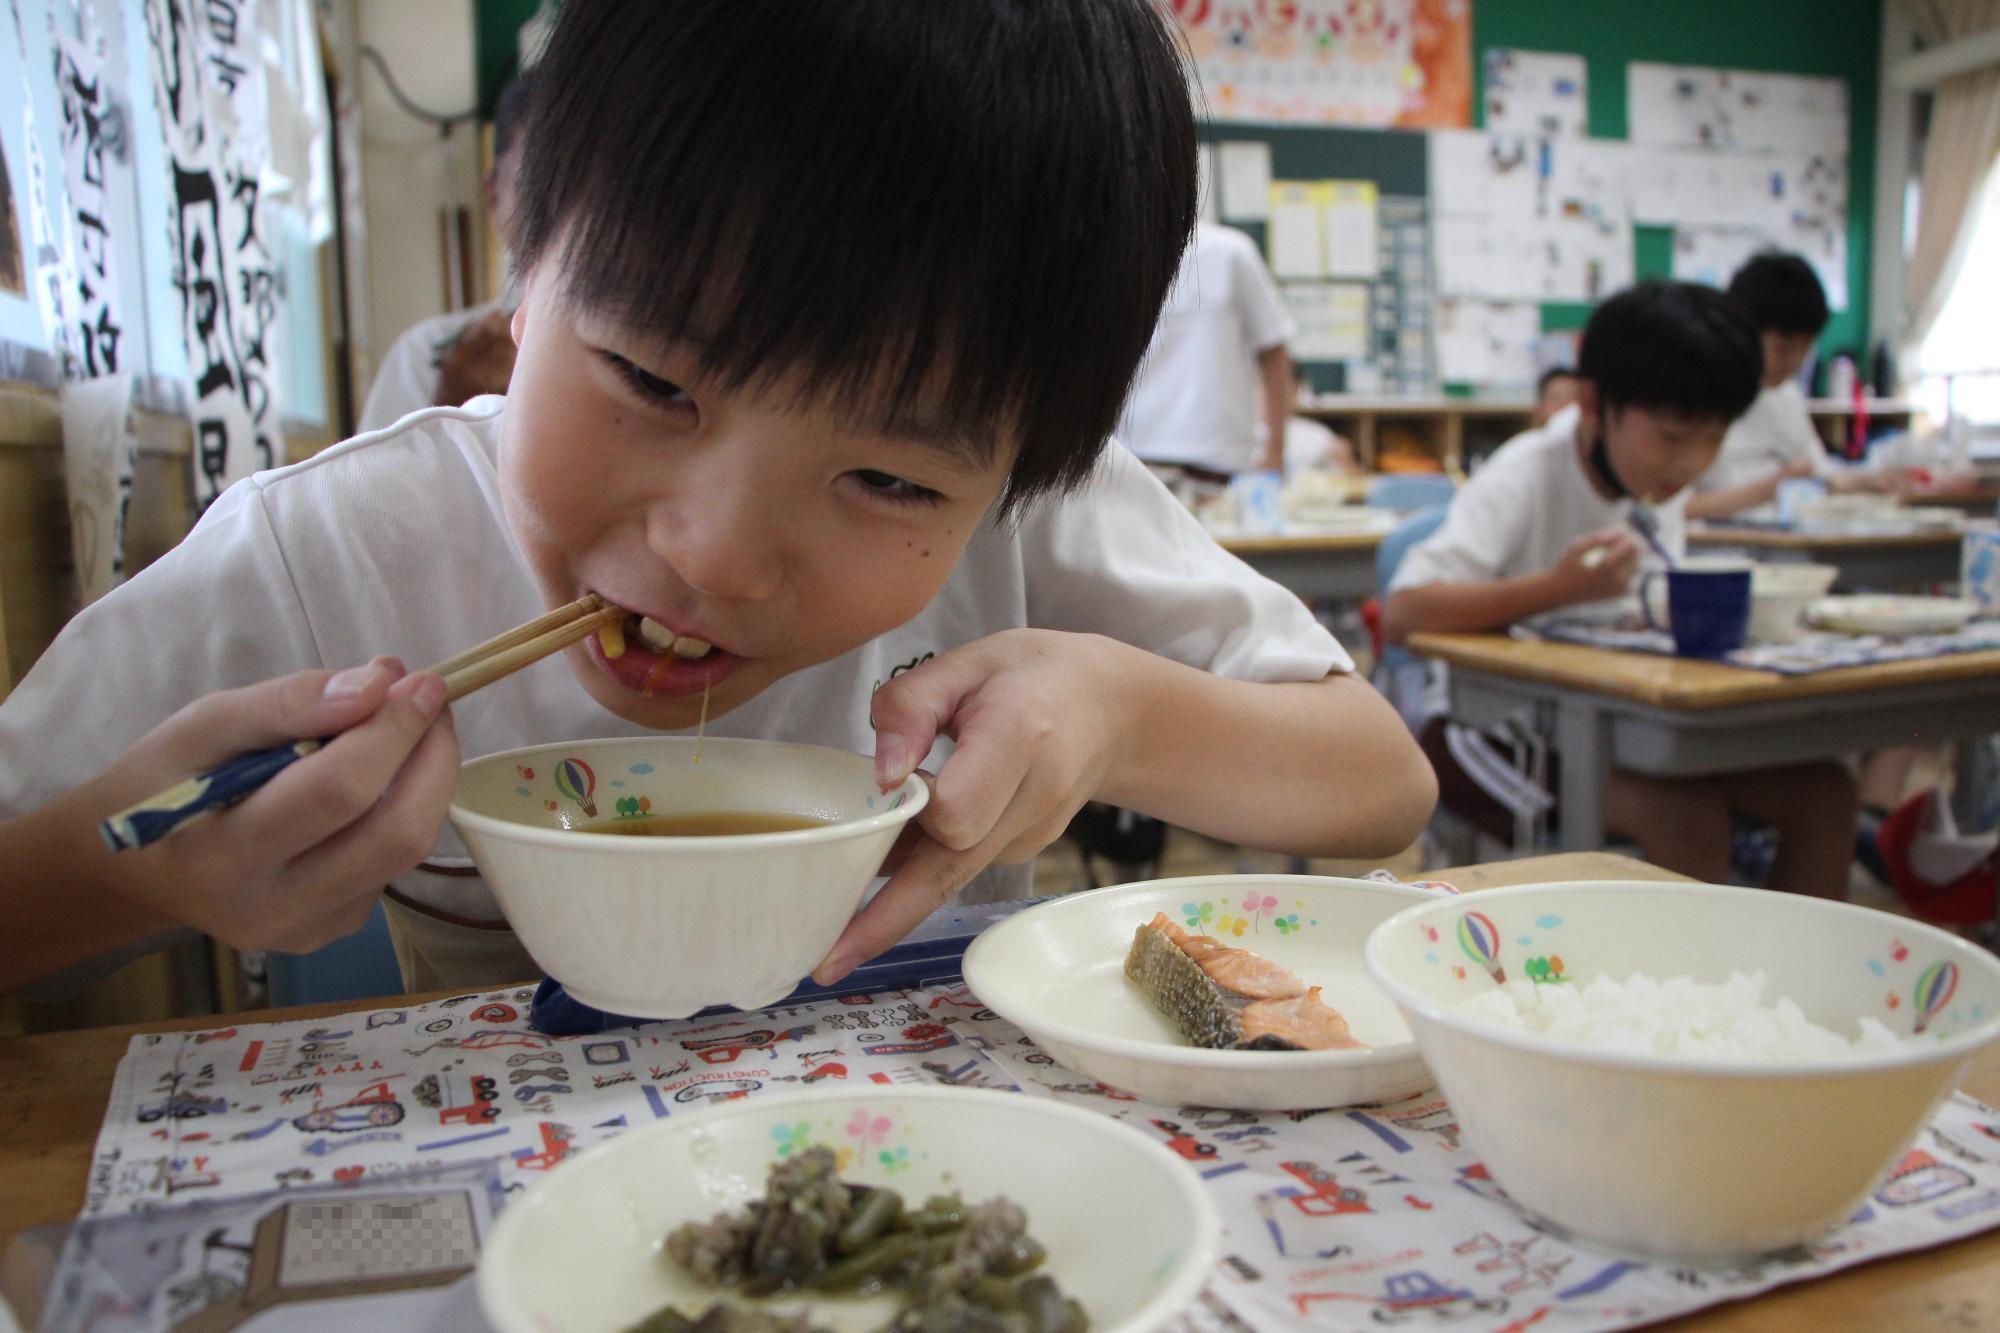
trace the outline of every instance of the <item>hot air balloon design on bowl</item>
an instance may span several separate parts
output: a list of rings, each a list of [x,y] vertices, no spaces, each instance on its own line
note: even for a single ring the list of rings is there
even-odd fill
[[[555,786],[560,794],[577,804],[588,818],[597,818],[598,812],[592,799],[595,785],[595,775],[590,766],[579,758],[567,757],[555,765],[552,776]]]
[[[1929,965],[1919,976],[1913,992],[1913,1004],[1916,1011],[1914,1030],[1917,1034],[1923,1033],[1932,1018],[1944,1009],[1955,993],[1960,971],[1954,962],[1940,961]]]
[[[1504,969],[1499,961],[1500,947],[1500,935],[1493,922],[1481,912],[1466,912],[1460,916],[1457,931],[1458,941],[1468,957],[1488,970],[1497,984],[1505,984]]]

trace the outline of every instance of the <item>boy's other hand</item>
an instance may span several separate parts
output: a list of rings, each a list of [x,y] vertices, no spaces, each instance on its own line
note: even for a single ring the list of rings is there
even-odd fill
[[[245,752],[309,738],[332,736],[329,744],[293,763],[241,803],[189,824],[152,847],[111,854],[103,872],[115,890],[169,923],[191,925],[239,949],[310,950],[362,928],[384,884],[427,856],[446,814],[460,759],[440,677],[408,673],[393,657],[378,660],[343,672],[308,671],[197,699],[145,737],[102,777],[71,795],[95,820]]]
[[[1550,572],[1565,604],[1598,601],[1622,596],[1629,588],[1639,568],[1641,550],[1635,536],[1621,528],[1607,528],[1582,536],[1573,542]]]
[[[495,309],[469,324],[441,354],[435,398],[437,405],[456,406],[482,394],[504,394],[508,389],[517,351],[506,314]]]
[[[1038,630],[1012,630],[954,649],[891,681],[876,692],[871,709],[877,734],[877,779],[886,789],[902,782],[921,762],[940,734],[954,738],[957,748],[931,781],[931,798],[891,855],[891,879],[847,928],[813,975],[827,985],[899,940],[988,866],[1025,863],[1064,834],[1072,817],[1102,784],[1123,742],[1124,715],[1107,642],[1093,636]]]

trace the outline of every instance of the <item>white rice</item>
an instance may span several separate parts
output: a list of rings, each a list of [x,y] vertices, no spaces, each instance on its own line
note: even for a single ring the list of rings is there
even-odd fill
[[[1810,1022],[1789,996],[1763,1003],[1767,977],[1761,970],[1747,976],[1736,972],[1724,983],[1698,983],[1683,975],[1660,981],[1640,972],[1622,981],[1602,975],[1583,985],[1514,981],[1461,1003],[1458,1011],[1494,1025],[1599,1049],[1744,1063],[1782,1063],[1841,1057],[1896,1048],[1903,1042],[1872,1016],[1859,1018],[1859,1036],[1851,1039]]]

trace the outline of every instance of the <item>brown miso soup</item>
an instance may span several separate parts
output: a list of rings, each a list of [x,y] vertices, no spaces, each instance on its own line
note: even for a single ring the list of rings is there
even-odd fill
[[[708,811],[649,815],[637,818],[622,818],[577,826],[577,831],[600,834],[670,837],[738,836],[795,831],[826,826],[835,821],[789,813],[734,811]]]

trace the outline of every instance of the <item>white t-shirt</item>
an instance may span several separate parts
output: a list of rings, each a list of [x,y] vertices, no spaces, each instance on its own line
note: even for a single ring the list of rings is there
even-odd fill
[[[1259,352],[1288,343],[1296,329],[1253,242],[1236,229],[1202,223],[1170,291],[1117,432],[1137,456],[1152,462],[1190,464],[1232,474],[1261,466]]]
[[[198,695],[302,669],[345,667],[389,653],[414,666],[438,662],[546,610],[500,509],[498,465],[504,398],[488,395],[459,408],[433,408],[287,468],[257,474],[226,491],[179,546],[75,617],[0,708],[0,819],[21,814],[98,774],[144,733]],[[1083,491],[1029,505],[1015,526],[981,523],[937,597],[908,623],[848,653],[787,677],[709,726],[711,735],[784,739],[872,753],[869,700],[876,686],[927,657],[1005,629],[1027,626],[1103,634],[1221,675],[1259,682],[1311,681],[1353,668],[1350,658],[1295,597],[1225,552],[1131,455],[1113,443]],[[458,742],[466,759],[531,743],[645,733],[592,701],[564,661],[548,658],[453,705]],[[393,882],[411,900],[460,918],[493,923],[502,915],[482,880],[414,871]],[[1028,867],[991,869],[967,896],[972,900],[1026,896]],[[441,829],[429,863],[468,867],[463,845],[449,824]],[[951,746],[942,740],[925,762],[934,772]]]
[[[1694,485],[1693,490],[1704,493],[1730,489],[1770,477],[1782,467],[1798,463],[1809,464],[1817,475],[1826,476],[1837,470],[1814,427],[1802,392],[1797,383],[1791,380],[1762,390],[1749,409],[1730,426],[1715,462]]]
[[[1631,500],[1607,500],[1594,488],[1575,440],[1581,410],[1572,404],[1543,426],[1510,438],[1457,491],[1444,522],[1433,535],[1406,553],[1391,582],[1391,591],[1430,585],[1485,582],[1533,574],[1555,565],[1578,537],[1625,523]],[[1653,507],[1662,544],[1678,558],[1685,550],[1685,493]],[[1420,712],[1424,718],[1447,712],[1444,666],[1434,662]],[[1641,563],[1657,567],[1657,558],[1645,550]]]
[[[411,326],[395,340],[383,360],[367,396],[356,432],[362,434],[386,428],[410,413],[434,406],[442,357],[471,324],[494,312],[506,310],[504,303],[494,302],[425,319]]]

